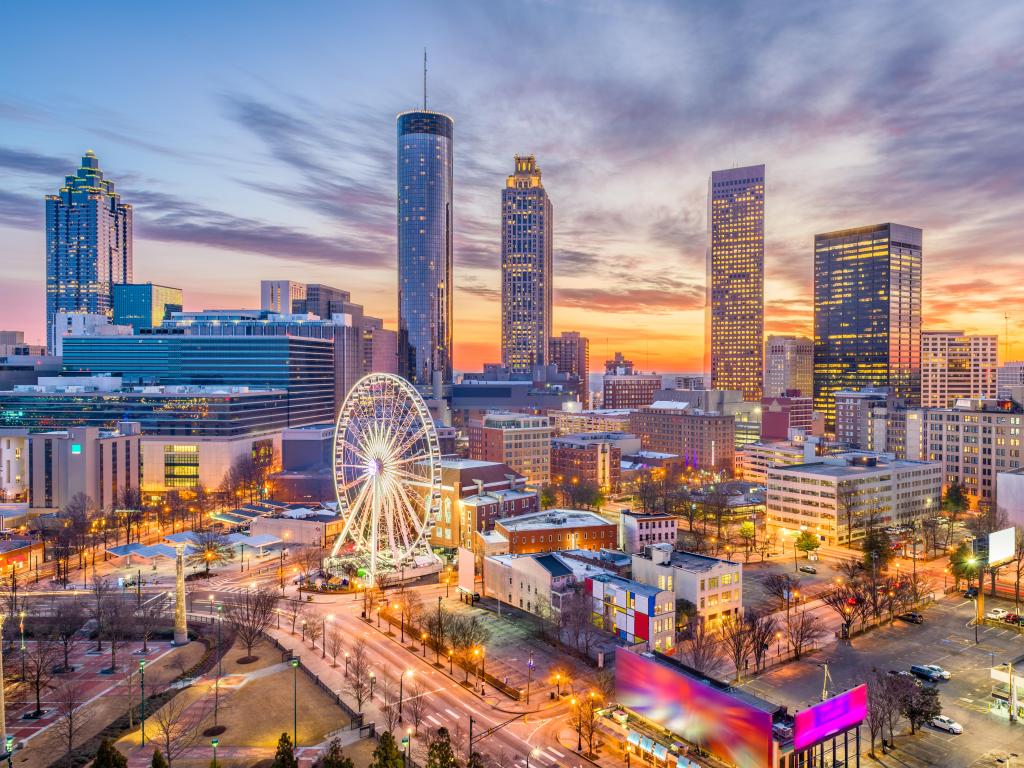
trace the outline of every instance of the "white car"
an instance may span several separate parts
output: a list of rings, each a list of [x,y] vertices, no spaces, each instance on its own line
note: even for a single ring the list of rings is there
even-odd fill
[[[932,664],[928,664],[924,665],[921,665],[925,668],[931,670],[945,680],[949,680],[951,677],[951,673],[938,665]]]
[[[944,715],[940,715],[933,718],[929,723],[934,727],[946,731],[952,734],[963,734],[963,728],[959,723]]]
[[[986,618],[996,620],[1003,620],[1007,616],[1009,612],[1007,610],[1000,608],[993,608],[986,613]]]

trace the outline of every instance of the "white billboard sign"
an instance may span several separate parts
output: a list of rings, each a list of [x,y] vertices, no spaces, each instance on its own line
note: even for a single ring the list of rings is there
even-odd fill
[[[1016,530],[1012,527],[988,534],[988,566],[996,566],[1014,560],[1016,545]]]

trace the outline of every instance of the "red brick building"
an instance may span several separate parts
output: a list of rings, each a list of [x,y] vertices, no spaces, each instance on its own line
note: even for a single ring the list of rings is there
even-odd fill
[[[802,396],[798,390],[788,390],[783,396],[773,397],[763,397],[761,401],[762,405],[760,438],[765,441],[790,440],[789,429],[801,429],[808,434],[812,434],[813,410],[813,398],[809,396]]]
[[[681,456],[687,467],[702,471],[733,473],[734,465],[735,424],[733,415],[725,416],[718,413],[691,410],[688,403],[673,401],[661,401],[637,410],[630,417],[631,431],[640,437],[644,450],[675,454]]]
[[[623,453],[635,452],[640,446],[638,438],[628,433],[584,433],[553,438],[551,444],[551,476],[553,482],[585,481],[596,484],[603,492],[619,493],[621,489],[621,462]]]
[[[526,554],[571,549],[598,550],[604,548],[613,549],[617,547],[618,525],[594,513],[576,510],[560,510],[556,509],[500,520],[495,525],[495,531],[508,539],[508,553],[513,554]]]

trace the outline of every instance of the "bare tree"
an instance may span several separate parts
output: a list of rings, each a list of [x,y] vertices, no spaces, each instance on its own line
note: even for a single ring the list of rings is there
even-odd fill
[[[61,658],[61,651],[57,642],[49,638],[43,637],[28,644],[24,652],[25,664],[25,682],[34,692],[36,708],[32,715],[37,718],[41,716],[43,712],[41,702],[42,692],[48,688]]]
[[[887,719],[887,676],[875,669],[874,669],[868,681],[868,693],[867,724],[870,736],[871,744],[870,755],[874,757],[875,742],[878,737],[883,735]]]
[[[360,638],[355,642],[349,662],[349,673],[346,685],[348,690],[356,700],[357,706],[357,712],[362,712],[362,706],[369,696],[370,689],[369,674],[369,665],[367,644],[364,639]]]
[[[800,583],[800,579],[786,574],[778,574],[772,573],[765,578],[762,585],[765,592],[769,595],[776,598],[779,602],[780,607],[785,607],[788,613],[794,598],[799,589]]]
[[[53,615],[53,630],[56,638],[62,647],[63,659],[62,672],[70,671],[70,654],[79,641],[79,632],[85,622],[85,613],[80,602],[75,599],[67,600],[61,599],[56,602]]]
[[[300,576],[303,582],[308,582],[322,568],[324,556],[323,548],[318,545],[308,545],[303,547],[299,550],[296,560],[299,568]]]
[[[291,634],[295,634],[297,623],[303,618],[306,613],[305,604],[298,599],[294,600],[284,600],[284,612],[291,625]]]
[[[600,699],[594,691],[590,693],[574,697],[571,701],[570,718],[570,726],[577,731],[581,740],[586,742],[588,754],[593,754],[594,742],[600,705]]]
[[[143,641],[142,653],[149,653],[148,640],[152,638],[158,627],[165,623],[164,611],[161,599],[152,599],[136,610],[134,618],[134,623]]]
[[[273,620],[278,600],[278,596],[275,591],[264,588],[253,590],[247,590],[240,600],[225,605],[225,614],[229,625],[246,647],[246,660],[253,660],[252,648],[261,638]]]
[[[424,688],[420,678],[414,677],[411,685],[409,689],[409,694],[406,700],[410,718],[412,720],[414,729],[414,735],[419,736],[419,727],[425,716],[427,704],[426,697],[427,692]]]
[[[724,658],[722,647],[716,634],[707,621],[694,621],[689,632],[682,638],[677,647],[677,652],[682,661],[695,670],[705,675],[712,676],[720,669]]]
[[[322,633],[323,627],[320,620],[316,616],[312,616],[313,620],[306,624],[305,629],[305,636],[309,639],[312,648],[316,648],[317,641],[319,640]]]
[[[719,635],[730,659],[733,663],[735,668],[737,681],[741,680],[750,655],[752,650],[752,635],[749,625],[739,617],[731,614],[722,618]]]
[[[113,587],[110,581],[104,576],[94,578],[91,591],[92,595],[91,617],[96,621],[97,651],[102,651],[102,642],[104,638],[104,632],[103,625],[107,614],[106,603],[110,600]]]
[[[786,634],[794,653],[794,658],[798,659],[819,640],[827,635],[827,630],[819,617],[804,609],[793,612],[786,620]]]
[[[751,648],[755,661],[755,670],[763,669],[766,656],[772,642],[776,640],[777,620],[770,614],[760,614],[750,610],[744,617],[750,631]]]
[[[71,755],[82,729],[87,722],[88,714],[82,709],[86,696],[81,681],[69,678],[64,680],[57,686],[54,699],[56,719],[53,724],[54,729],[58,733],[65,748],[64,762],[69,765],[71,761]]]
[[[398,686],[390,678],[385,678],[381,690],[382,703],[381,708],[384,715],[388,731],[394,732],[398,725],[401,714],[400,709],[399,693]]]
[[[103,634],[109,642],[111,658],[110,670],[115,673],[117,669],[116,661],[118,649],[125,646],[127,633],[133,622],[132,610],[126,602],[115,597],[105,601],[103,628]]]
[[[344,645],[345,633],[340,626],[332,624],[324,641],[327,653],[331,655],[333,668],[337,666],[337,657],[343,651]]]
[[[200,707],[191,707],[187,697],[179,693],[166,702],[161,708],[146,719],[155,733],[155,740],[161,747],[168,766],[172,766],[175,759],[183,754],[198,738],[202,716],[198,711]]]

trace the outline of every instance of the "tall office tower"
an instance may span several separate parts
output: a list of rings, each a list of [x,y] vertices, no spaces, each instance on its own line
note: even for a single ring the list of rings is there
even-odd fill
[[[564,331],[558,336],[549,338],[549,363],[554,364],[558,373],[569,374],[579,377],[580,385],[580,400],[584,408],[589,407],[589,338],[583,337],[579,331]]]
[[[502,364],[515,373],[530,373],[535,366],[549,363],[548,344],[552,329],[552,291],[553,277],[552,254],[553,218],[551,202],[542,184],[541,171],[533,156],[515,156],[515,173],[507,177],[506,186],[502,191]]]
[[[921,331],[921,406],[926,407],[948,408],[958,399],[991,399],[996,397],[996,376],[998,337],[994,335],[967,335],[962,331]]]
[[[811,338],[787,335],[772,335],[767,338],[764,380],[764,397],[780,397],[788,391],[799,390],[802,395],[811,397],[813,389],[814,342]]]
[[[262,280],[261,285],[261,309],[276,314],[302,314],[311,313],[326,321],[331,319],[331,314],[348,312],[347,306],[351,300],[351,294],[347,291],[319,284],[307,284],[286,280]]]
[[[399,357],[400,372],[415,385],[430,386],[438,376],[443,384],[452,381],[453,156],[453,119],[445,114],[425,110],[400,113],[397,118],[398,178],[398,283]]]
[[[922,229],[886,223],[815,235],[814,263],[814,390],[815,410],[825,414],[826,428],[831,428],[835,419],[834,393],[840,390],[856,390],[868,387],[887,387],[894,396],[913,406],[920,403],[921,356]]]
[[[123,203],[112,181],[104,179],[95,154],[90,150],[82,157],[82,164],[74,176],[67,176],[58,194],[46,196],[46,222],[47,299],[46,306],[47,339],[51,338],[53,317],[59,311],[110,315],[112,307],[111,285],[132,282],[132,207]]]
[[[705,367],[710,373],[710,388],[717,390],[741,390],[748,401],[759,401],[762,395],[764,327],[764,165],[712,172],[709,184],[708,205],[709,241],[707,255],[707,277]]]
[[[164,320],[170,319],[172,313],[183,311],[183,294],[181,289],[148,283],[142,284],[125,284],[113,285],[113,325],[131,326],[135,333],[144,328],[158,327]]]

